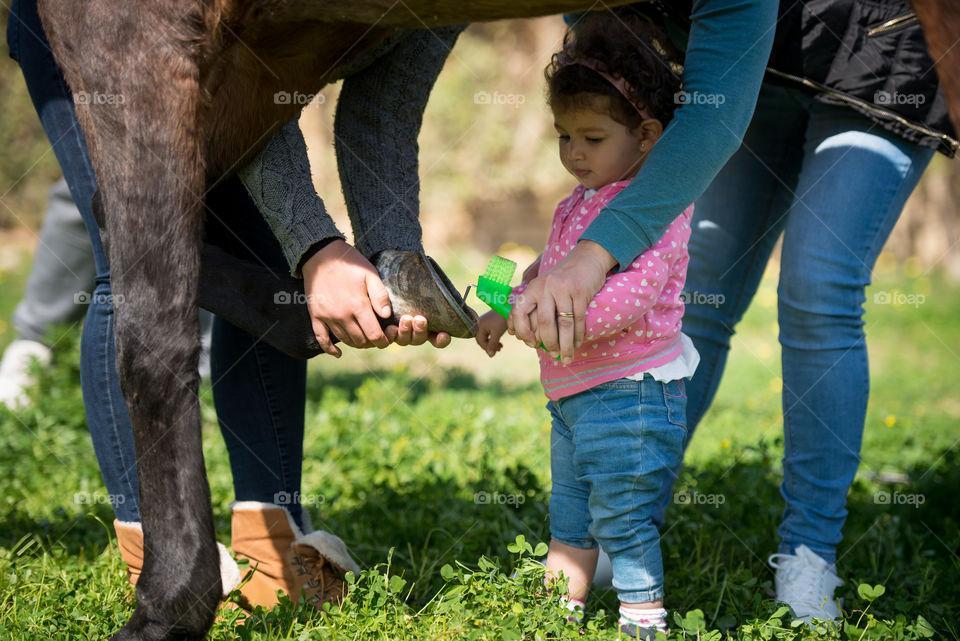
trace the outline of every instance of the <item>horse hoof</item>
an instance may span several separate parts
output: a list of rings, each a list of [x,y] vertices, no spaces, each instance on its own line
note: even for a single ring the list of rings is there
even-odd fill
[[[390,322],[397,325],[401,315],[422,315],[428,320],[428,330],[432,332],[445,332],[455,338],[474,338],[477,332],[477,314],[469,308],[446,276],[433,259],[420,252],[385,250],[376,257],[375,266],[389,293],[393,315]]]

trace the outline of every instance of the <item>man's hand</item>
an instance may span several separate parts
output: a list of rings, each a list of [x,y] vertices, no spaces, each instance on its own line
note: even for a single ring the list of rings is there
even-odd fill
[[[575,348],[581,345],[584,337],[586,308],[590,301],[603,286],[608,272],[617,262],[602,246],[591,241],[581,241],[567,256],[545,274],[532,280],[514,306],[508,319],[508,330],[531,347],[537,347],[540,343],[555,358],[559,356],[565,364],[572,362]]]
[[[390,344],[390,339],[380,326],[378,317],[389,318],[391,314],[389,295],[375,268],[358,251],[342,240],[334,240],[304,263],[302,269],[308,308],[317,340],[326,353],[338,357],[343,353],[332,342],[331,333],[345,344],[356,348],[385,347]]]

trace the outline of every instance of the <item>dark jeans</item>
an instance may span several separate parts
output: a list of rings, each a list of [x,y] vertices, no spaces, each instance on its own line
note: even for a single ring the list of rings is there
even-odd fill
[[[81,381],[87,420],[101,472],[118,520],[139,522],[138,489],[131,424],[116,372],[110,268],[90,206],[97,184],[74,108],[72,94],[54,60],[39,19],[36,0],[14,0],[11,7],[7,35],[11,57],[20,63],[33,102],[90,235],[96,266],[95,287],[84,324],[81,348]],[[217,414],[230,457],[236,500],[283,502],[290,508],[300,494],[306,372],[306,363],[284,355],[218,318],[214,323],[211,372]],[[207,239],[236,254],[281,269],[288,269],[280,247],[240,182],[234,178],[223,183],[207,195]],[[300,509],[291,510],[299,524]]]

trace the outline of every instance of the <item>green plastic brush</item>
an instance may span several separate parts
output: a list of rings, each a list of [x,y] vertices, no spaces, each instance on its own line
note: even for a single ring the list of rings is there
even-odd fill
[[[484,274],[478,278],[477,296],[503,317],[507,318],[512,308],[509,302],[509,297],[512,290],[510,283],[515,273],[517,266],[515,262],[500,256],[493,256],[490,261]]]
[[[512,291],[510,283],[515,273],[517,266],[515,262],[500,256],[493,256],[489,262],[485,273],[478,278],[477,291],[477,296],[505,319],[509,316],[512,306],[509,302],[509,297]],[[539,347],[544,350],[542,342]],[[555,358],[559,360],[559,356]]]

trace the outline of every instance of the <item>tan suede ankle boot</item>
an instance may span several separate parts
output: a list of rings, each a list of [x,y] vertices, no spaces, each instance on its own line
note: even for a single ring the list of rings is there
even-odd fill
[[[347,571],[359,572],[359,568],[350,556],[342,540],[328,532],[315,532],[303,535],[286,509],[275,504],[245,501],[232,504],[232,546],[234,554],[249,561],[252,573],[241,589],[243,608],[252,609],[257,606],[272,607],[278,603],[277,590],[284,591],[294,603],[300,600],[301,594],[318,609],[326,602],[339,602],[344,596],[344,576]]]
[[[142,571],[144,558],[144,543],[141,522],[122,522],[115,519],[114,524],[117,541],[121,556],[126,565],[127,578],[132,587],[136,585]],[[218,542],[217,546],[219,555],[223,596],[227,595],[238,586],[242,578],[239,568],[224,546]]]
[[[143,562],[143,535],[140,522],[122,522],[115,519],[114,526],[121,557],[126,565],[127,579],[132,586],[136,585],[142,570]]]

